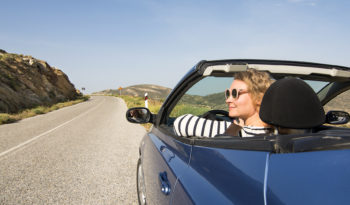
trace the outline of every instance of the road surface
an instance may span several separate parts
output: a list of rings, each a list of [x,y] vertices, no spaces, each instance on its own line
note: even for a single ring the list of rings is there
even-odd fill
[[[129,123],[125,120],[126,105],[121,99],[113,97],[93,96],[89,101],[55,111],[47,114],[25,119],[13,124],[0,125],[0,204],[137,204],[136,187],[136,168],[139,142],[145,133],[145,129],[141,126]]]

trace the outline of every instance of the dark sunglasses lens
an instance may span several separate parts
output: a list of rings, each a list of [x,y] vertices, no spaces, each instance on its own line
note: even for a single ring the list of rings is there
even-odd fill
[[[230,95],[230,91],[227,89],[225,92],[225,98],[228,99]]]
[[[233,89],[232,92],[232,96],[233,98],[237,98],[238,93],[236,89]]]

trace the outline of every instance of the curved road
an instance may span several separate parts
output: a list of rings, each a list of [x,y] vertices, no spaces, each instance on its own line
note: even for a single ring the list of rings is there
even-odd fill
[[[65,108],[46,114],[26,119],[13,124],[0,125],[0,204],[137,204],[136,187],[135,181],[139,142],[145,133],[143,126],[128,123],[125,119],[125,112],[127,108],[123,100],[113,97],[94,96],[89,101]]]

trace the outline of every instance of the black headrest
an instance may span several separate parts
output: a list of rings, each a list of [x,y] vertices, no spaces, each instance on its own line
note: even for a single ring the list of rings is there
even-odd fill
[[[325,113],[320,101],[319,100],[317,95],[309,85],[302,80],[297,78],[288,77],[283,79],[278,80],[271,85],[263,97],[260,109],[260,118],[265,122],[271,125],[287,128],[298,129],[304,129],[313,128],[322,125],[325,121]]]

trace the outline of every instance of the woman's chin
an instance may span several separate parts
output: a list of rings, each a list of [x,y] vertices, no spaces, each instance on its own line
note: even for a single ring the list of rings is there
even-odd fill
[[[237,112],[231,111],[229,111],[229,116],[232,118],[238,117],[238,116]]]

